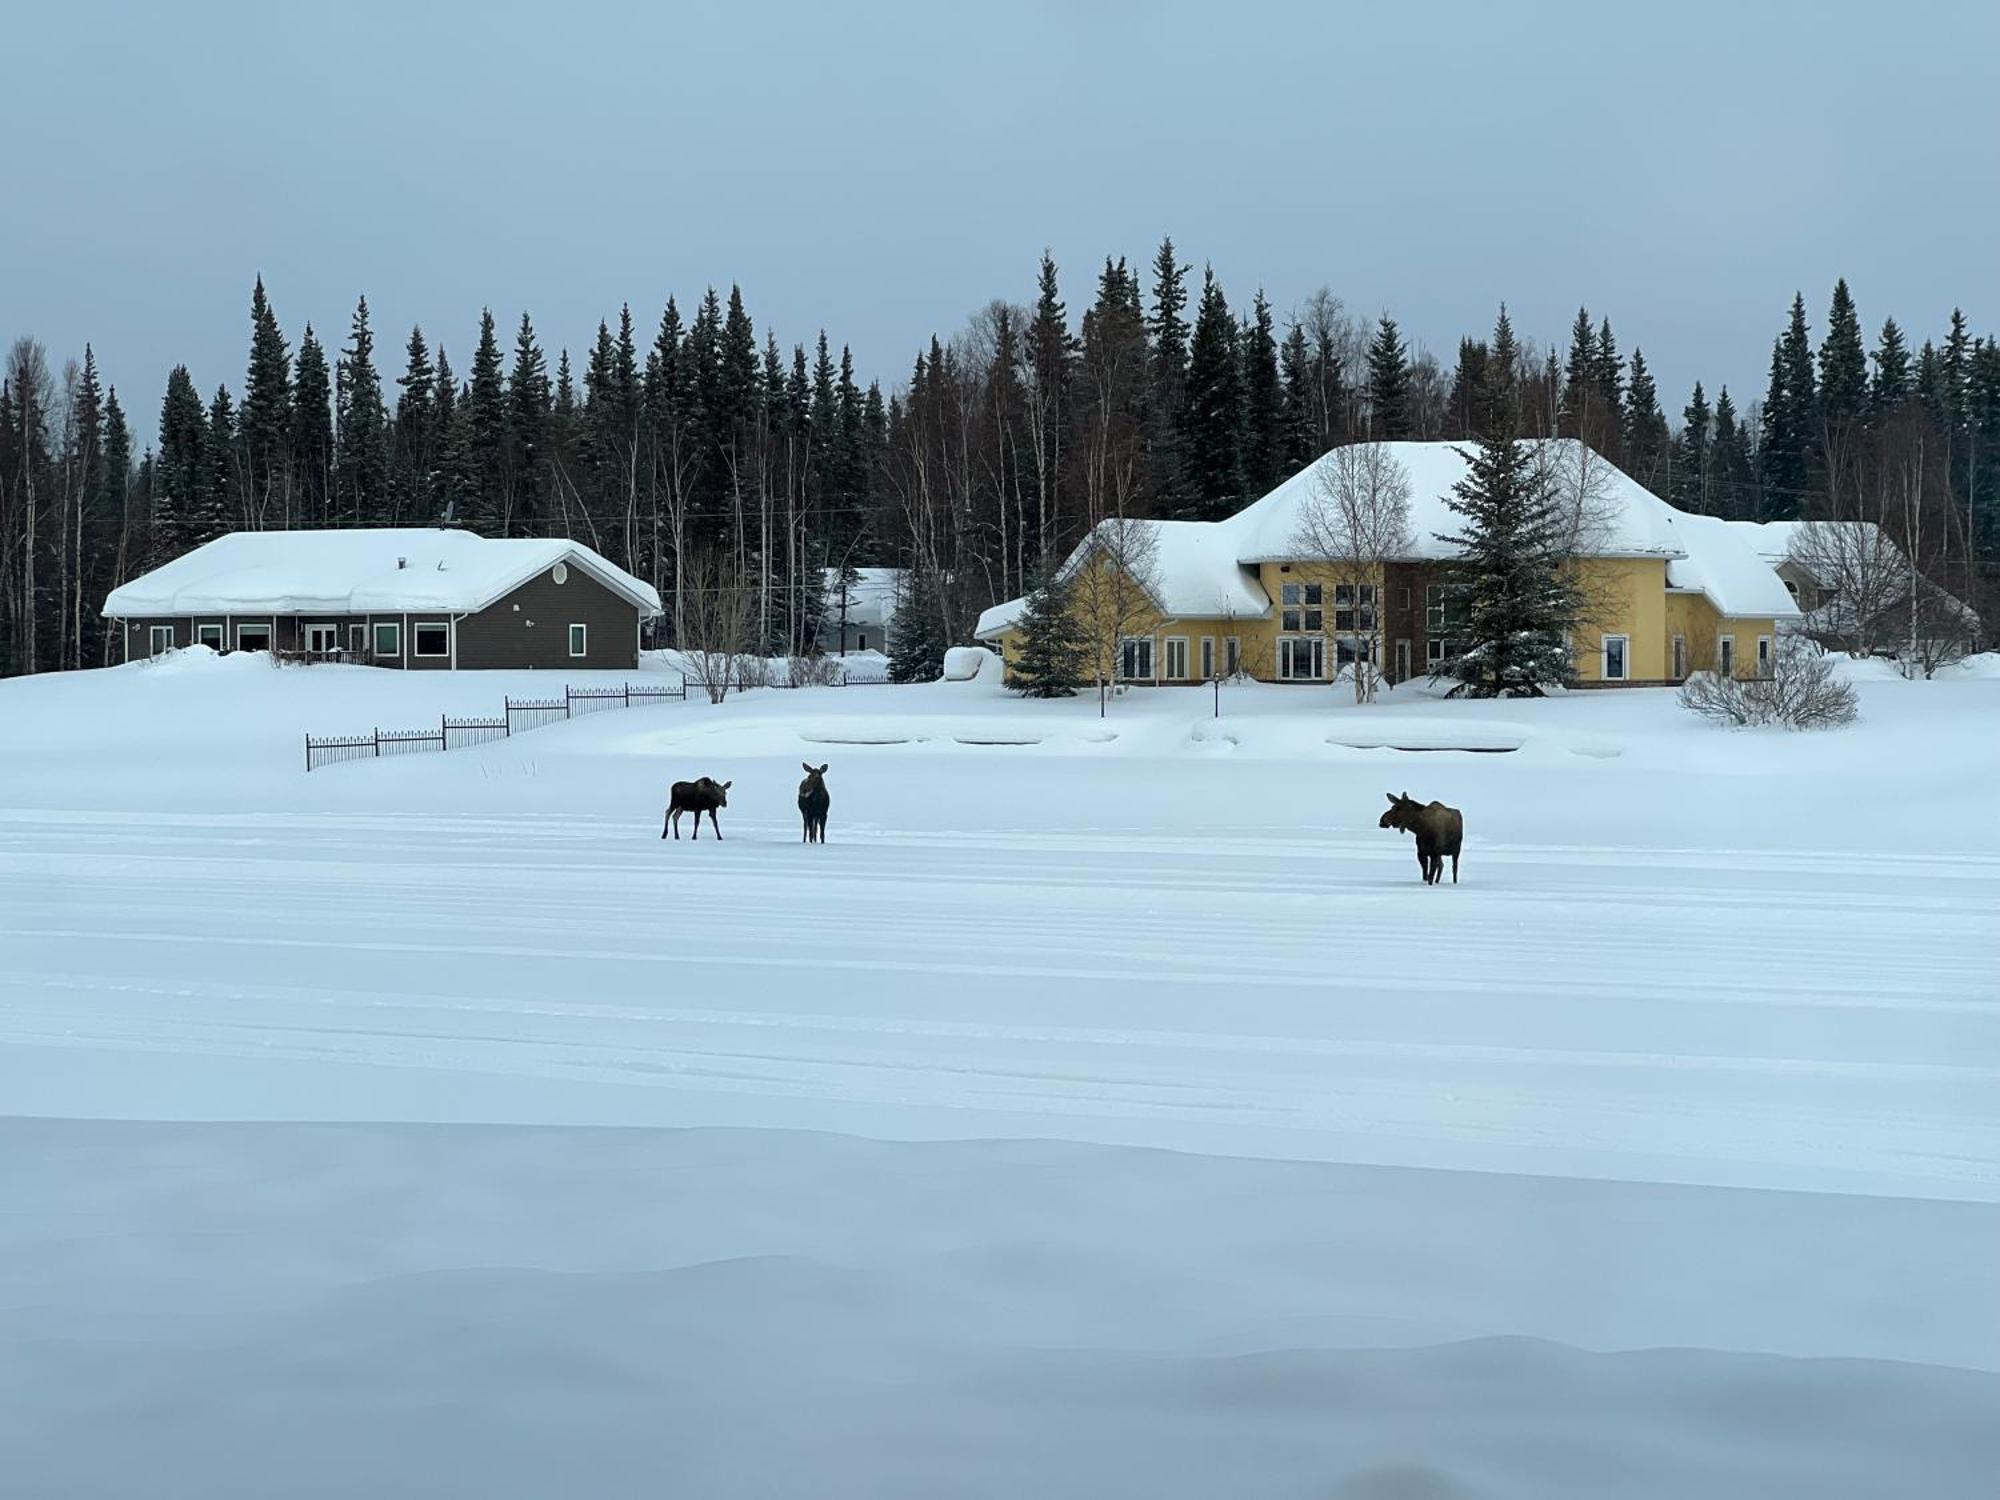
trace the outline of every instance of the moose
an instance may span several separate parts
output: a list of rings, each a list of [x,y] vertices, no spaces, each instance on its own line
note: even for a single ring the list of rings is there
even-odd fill
[[[797,799],[803,823],[802,841],[824,843],[830,798],[823,779],[829,765],[823,764],[816,768],[802,761],[802,768],[807,774],[800,784]]]
[[[707,812],[716,838],[721,838],[716,810],[727,805],[727,793],[732,781],[717,782],[705,776],[692,781],[680,781],[672,784],[669,803],[661,837],[667,838],[670,830],[674,839],[679,839],[678,826],[681,813],[691,811],[694,815],[694,839],[698,841],[702,813]]]
[[[1413,833],[1424,884],[1441,884],[1444,856],[1450,856],[1454,885],[1458,880],[1458,869],[1463,837],[1463,819],[1460,811],[1436,801],[1421,805],[1406,794],[1388,794],[1389,808],[1381,816],[1377,827]]]

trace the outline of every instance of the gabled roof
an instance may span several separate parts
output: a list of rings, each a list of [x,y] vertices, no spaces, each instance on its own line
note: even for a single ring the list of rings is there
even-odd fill
[[[1883,549],[1878,555],[1901,562],[1901,550],[1874,522],[1857,520],[1752,522],[1731,520],[1721,523],[1746,542],[1764,561],[1775,566],[1788,560],[1799,561],[1795,553],[1804,538],[1810,551],[1812,529],[1831,539],[1829,545],[1842,552],[1865,553]]]
[[[568,539],[491,539],[448,528],[369,528],[345,530],[241,532],[220,537],[111,591],[103,612],[113,618],[235,614],[475,613],[559,562],[578,568],[649,615],[661,613],[660,597],[651,586],[584,545]]]
[[[1672,524],[1684,555],[1669,560],[1666,569],[1670,590],[1701,593],[1722,616],[1782,619],[1797,618],[1801,611],[1769,561],[1759,555],[1735,528],[1738,523],[1669,509]]]
[[[1522,440],[1562,476],[1573,476],[1589,464],[1591,524],[1583,555],[1606,557],[1666,557],[1678,551],[1664,502],[1577,439]],[[1447,560],[1457,552],[1441,538],[1461,531],[1465,521],[1447,504],[1468,472],[1472,442],[1389,442],[1378,445],[1409,477],[1411,549],[1404,560]],[[1319,499],[1317,460],[1232,517],[1215,524],[1231,533],[1234,557],[1245,564],[1301,560],[1300,534]]]
[[[1114,536],[1118,525],[1130,526],[1140,539],[1135,546],[1115,550],[1145,552],[1142,584],[1162,614],[1169,617],[1214,618],[1263,618],[1270,613],[1271,601],[1252,571],[1239,564],[1226,523],[1159,520],[1104,522],[1080,543],[1063,566],[1064,576],[1073,575],[1097,550],[1101,536]]]

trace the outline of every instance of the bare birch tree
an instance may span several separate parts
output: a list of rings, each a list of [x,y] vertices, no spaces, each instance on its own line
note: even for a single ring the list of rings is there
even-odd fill
[[[714,555],[684,556],[680,560],[673,611],[683,671],[689,682],[703,690],[711,703],[720,704],[731,689],[746,685],[752,662],[750,650],[757,622],[758,591],[728,559]]]
[[[1323,567],[1334,586],[1334,635],[1353,639],[1355,702],[1364,705],[1376,700],[1383,647],[1384,566],[1388,561],[1409,557],[1413,550],[1410,520],[1412,485],[1407,471],[1384,444],[1369,442],[1337,447],[1314,464],[1291,546],[1300,558]],[[1350,628],[1340,628],[1345,614]]]
[[[1159,613],[1158,529],[1150,521],[1114,516],[1099,523],[1071,563],[1067,578],[1072,610],[1084,636],[1087,666],[1098,686],[1101,716],[1118,677],[1123,641]]]

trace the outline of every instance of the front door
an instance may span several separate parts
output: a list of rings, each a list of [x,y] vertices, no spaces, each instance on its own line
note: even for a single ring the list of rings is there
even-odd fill
[[[333,655],[339,652],[339,626],[328,625],[309,625],[306,630],[306,649],[310,655]]]
[[[1407,639],[1400,639],[1396,642],[1395,653],[1395,680],[1400,683],[1408,681],[1411,676],[1411,642]]]

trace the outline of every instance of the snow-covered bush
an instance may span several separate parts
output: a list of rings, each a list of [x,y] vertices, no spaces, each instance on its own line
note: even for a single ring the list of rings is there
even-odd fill
[[[810,656],[794,656],[788,659],[786,666],[786,684],[794,688],[838,685],[842,677],[842,669],[838,660],[824,655]]]
[[[1682,705],[1713,722],[1731,726],[1776,725],[1792,729],[1839,727],[1854,721],[1857,711],[1855,689],[1838,674],[1834,660],[1803,637],[1784,636],[1779,639],[1769,675],[1746,679],[1706,672],[1692,674],[1678,692]]]

